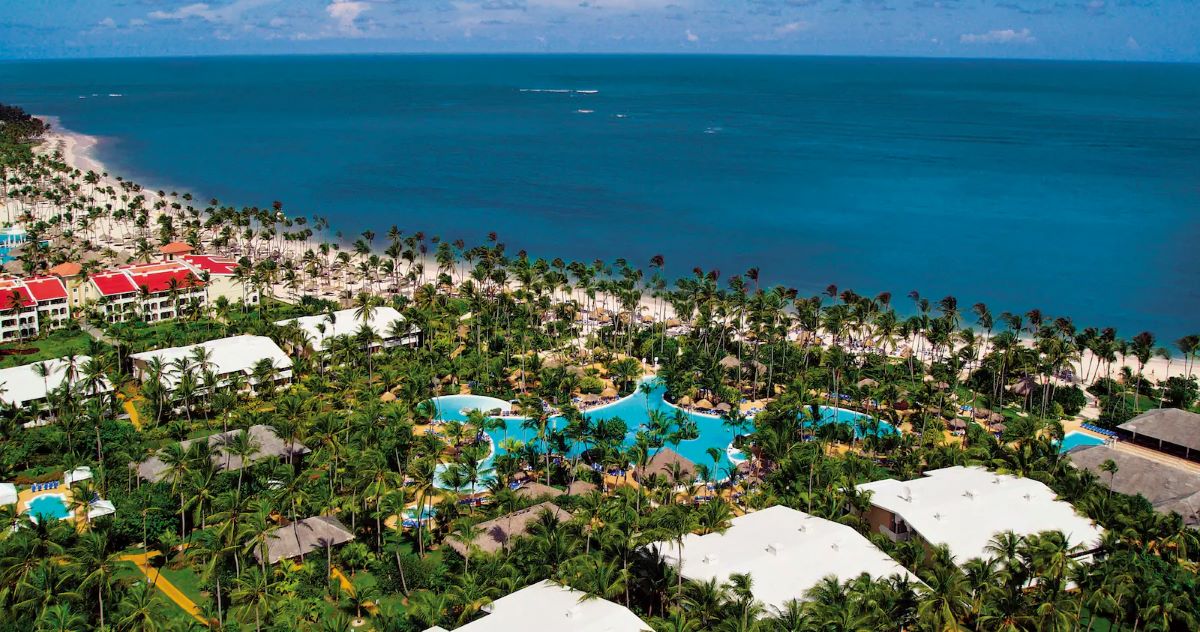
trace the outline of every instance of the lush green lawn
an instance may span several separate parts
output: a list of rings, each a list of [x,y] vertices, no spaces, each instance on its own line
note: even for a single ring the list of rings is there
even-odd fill
[[[72,354],[82,355],[87,353],[89,344],[92,339],[85,333],[78,329],[65,329],[51,332],[43,338],[17,343],[8,343],[0,345],[0,349],[36,349],[35,353],[24,355],[0,355],[0,368],[7,368],[60,357]]]
[[[160,569],[162,576],[169,581],[195,603],[203,609],[206,605],[209,599],[202,594],[202,585],[199,575],[189,568],[184,568],[177,570],[172,569],[167,565]]]

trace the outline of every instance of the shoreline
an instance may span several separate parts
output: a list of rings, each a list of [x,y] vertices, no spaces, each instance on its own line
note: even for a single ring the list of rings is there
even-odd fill
[[[96,155],[97,148],[104,140],[100,137],[85,134],[62,127],[60,117],[37,115],[51,125],[51,129],[37,150],[42,153],[60,152],[64,162],[83,172],[93,171],[101,175],[100,186],[111,186],[117,193],[116,199],[108,198],[109,203],[119,204],[120,181],[110,172],[105,177],[106,166]],[[1168,360],[1155,356],[1144,366],[1144,375],[1148,380],[1158,381],[1185,374],[1185,363],[1174,348],[1172,341],[1162,340],[1160,345],[1170,351],[1172,358]],[[647,291],[641,298],[636,313],[641,314],[649,313],[657,321],[677,318],[669,301],[660,301]],[[153,190],[143,186],[140,193],[145,196],[152,220],[165,212],[154,207],[154,201],[170,201],[170,196],[159,197],[157,188]],[[1094,369],[1095,359],[1089,350],[1080,352],[1080,361],[1070,363],[1078,375],[1083,375],[1086,369]],[[1111,366],[1114,379],[1119,377],[1121,367],[1128,367],[1136,374],[1138,367],[1136,357],[1122,356]],[[314,235],[299,246],[299,252],[318,249],[323,235]],[[424,266],[426,272],[438,269],[432,254],[426,254],[414,262]],[[593,305],[613,311],[612,298],[598,293]],[[289,291],[281,282],[272,289],[276,297],[290,297]],[[454,271],[460,278],[465,278],[470,271],[464,262],[460,262]],[[585,306],[587,300],[581,300],[579,289],[573,287],[567,296]],[[328,290],[321,292],[319,285],[313,296],[329,299]],[[131,236],[128,226],[122,225],[121,237],[126,239]],[[415,288],[408,286],[401,291],[401,295],[410,295]],[[1024,334],[1020,339],[1022,345],[1030,347],[1030,341]],[[590,335],[589,325],[584,324],[583,336]],[[382,254],[382,249],[376,249],[374,254]],[[347,287],[353,288],[355,284],[351,281]],[[976,335],[982,335],[982,331],[976,330]],[[509,289],[516,287],[510,282]]]

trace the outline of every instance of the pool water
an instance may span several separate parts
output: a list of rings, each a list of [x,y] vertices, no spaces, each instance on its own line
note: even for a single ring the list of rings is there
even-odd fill
[[[696,424],[699,432],[696,439],[666,446],[695,463],[709,466],[717,478],[725,478],[731,464],[725,451],[736,435],[753,432],[753,424],[749,420],[743,428],[736,430],[726,425],[723,419],[716,416],[684,412]],[[634,445],[638,429],[649,421],[649,411],[656,410],[672,417],[678,409],[664,400],[665,386],[661,381],[651,378],[652,389],[649,394],[637,392],[608,405],[589,410],[584,415],[591,420],[619,418],[626,424],[627,430],[623,443],[624,448]],[[476,409],[485,411],[497,408],[509,409],[510,405],[502,400],[476,395],[457,395],[435,398],[439,420],[465,421],[467,416],[460,411]],[[521,427],[526,419],[518,417],[507,417],[504,428],[488,431],[496,452],[503,453],[502,442],[507,438],[528,442],[536,438],[536,429]],[[852,425],[861,437],[862,433],[861,421],[869,417],[850,410],[822,407],[824,418],[821,423],[829,423],[835,420]],[[566,419],[555,417],[550,419],[550,423],[555,429],[565,427]],[[879,433],[894,433],[893,427],[881,421]],[[720,458],[715,464],[708,452],[709,448],[716,448]],[[571,450],[571,455],[583,452],[584,446],[578,446]],[[489,469],[494,455],[488,457],[484,464]]]
[[[1059,450],[1060,453],[1064,453],[1076,447],[1085,446],[1103,445],[1105,440],[1082,432],[1072,432],[1065,435]]]
[[[63,496],[54,494],[47,494],[36,497],[28,503],[27,513],[36,519],[43,519],[48,518],[59,520],[68,517],[70,513]]]

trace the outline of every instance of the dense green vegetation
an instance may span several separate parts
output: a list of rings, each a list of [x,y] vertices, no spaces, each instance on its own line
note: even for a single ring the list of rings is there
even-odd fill
[[[31,271],[68,258],[105,222],[128,221],[144,229],[145,246],[181,239],[243,250],[242,278],[269,295],[281,284],[297,297],[295,307],[269,300],[261,307],[221,302],[173,323],[114,325],[86,350],[93,360],[78,367],[82,387],[53,393],[47,412],[53,423],[25,430],[33,410],[4,410],[0,420],[0,481],[52,480],[77,465],[90,465],[98,476],[74,490],[83,499],[93,490],[114,502],[117,512],[79,527],[67,522],[33,523],[9,505],[0,509],[0,630],[177,629],[200,626],[122,560],[146,547],[165,578],[198,605],[213,628],[236,630],[346,629],[360,615],[377,631],[454,627],[477,617],[488,601],[547,577],[630,607],[658,630],[1188,630],[1200,626],[1199,541],[1178,515],[1157,515],[1145,500],[1111,493],[1090,472],[1074,470],[1056,450],[1064,419],[1089,402],[1083,390],[1062,376],[1071,370],[1113,424],[1160,402],[1195,405],[1195,376],[1159,384],[1116,364],[1127,352],[1144,366],[1158,347],[1148,333],[1124,342],[1111,330],[1076,329],[1070,320],[1038,313],[992,315],[983,304],[962,313],[951,296],[934,303],[914,294],[912,317],[901,318],[887,295],[871,298],[846,290],[805,298],[785,288],[759,288],[756,270],[726,279],[699,270],[668,286],[661,257],[651,262],[650,277],[627,263],[546,261],[508,252],[495,236],[477,248],[390,230],[382,256],[373,252],[375,235],[367,233],[348,252],[329,244],[307,251],[296,246],[313,225],[263,209],[164,203],[156,221],[131,183],[117,208],[89,204],[89,178],[49,159],[24,156],[5,167],[22,186],[19,201],[44,200],[56,219],[28,217],[31,231],[52,239],[49,247],[21,253]],[[958,464],[973,464],[1041,480],[1108,530],[1102,550],[1092,564],[1081,564],[1061,534],[995,535],[992,560],[962,560],[872,535],[872,540],[922,579],[828,581],[784,612],[767,612],[751,597],[752,576],[721,584],[687,582],[647,544],[722,529],[740,512],[782,504],[867,531],[860,514],[869,500],[853,484]],[[715,499],[700,505],[673,490],[679,473],[633,485],[606,486],[589,465],[642,468],[654,450],[691,437],[694,427],[652,415],[631,447],[620,441],[636,420],[590,421],[571,406],[570,396],[612,384],[623,394],[634,392],[644,359],[655,357],[672,399],[772,399],[751,427],[736,411],[725,416],[755,448],[750,469],[706,473],[718,480]],[[295,382],[251,395],[238,384],[217,390],[202,357],[173,368],[187,376],[175,392],[131,379],[128,353],[241,333],[268,335],[295,355]],[[351,277],[338,293],[365,321],[380,304],[391,304],[425,332],[420,346],[365,353],[382,334],[367,327],[333,342],[326,362],[308,353],[299,329],[271,324],[290,315],[326,313],[334,304],[310,297],[304,278]],[[500,554],[457,555],[443,544],[453,534],[469,540],[477,523],[534,503],[509,491],[508,482],[526,475],[560,488],[580,479],[598,483],[598,491],[555,500],[576,517],[561,525],[548,515]],[[428,398],[464,389],[520,401],[539,440],[507,446],[489,476],[476,431],[495,422],[481,415],[427,434]],[[179,440],[260,424],[313,450],[301,460],[264,460],[236,472],[217,469],[205,441],[181,450]],[[262,564],[253,557],[272,529],[312,515],[336,515],[357,539],[300,563]],[[899,434],[857,436],[839,423],[817,424],[821,404],[831,398],[905,429]],[[442,479],[486,485],[491,503],[478,508],[435,486],[439,463],[452,464]],[[1006,423],[999,435],[970,419],[962,441],[944,432],[965,405],[989,409]],[[686,327],[667,335],[667,323],[620,317],[646,298],[658,314],[668,305]],[[129,466],[158,451],[168,470],[161,482],[139,481]],[[428,528],[392,528],[392,518],[413,506],[437,510]],[[616,317],[585,331],[576,316],[601,306]],[[546,424],[541,401],[557,404],[570,423],[560,431]],[[112,397],[87,398],[88,384],[105,377],[119,388]],[[141,431],[119,416],[125,397],[141,412]],[[330,563],[351,578],[349,591],[328,576]],[[241,440],[226,449],[248,455],[256,446]],[[1177,345],[1194,362],[1195,339]],[[390,284],[406,284],[409,292],[385,293]],[[51,336],[31,343],[50,350]]]

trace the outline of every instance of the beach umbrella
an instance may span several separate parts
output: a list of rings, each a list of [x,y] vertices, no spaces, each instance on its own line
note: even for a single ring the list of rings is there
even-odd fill
[[[692,397],[685,395],[678,402],[679,405],[684,406],[691,406],[693,403]]]
[[[1002,414],[998,413],[991,413],[989,420],[992,423],[996,423],[1003,422],[1005,418]]]
[[[989,418],[992,414],[992,410],[985,408],[978,408],[973,411],[973,416],[977,419],[984,419]]]
[[[729,412],[732,408],[730,404],[722,402],[715,406],[715,409],[720,412]]]
[[[736,357],[732,355],[727,355],[719,361],[719,365],[723,368],[727,369],[731,369],[739,367],[741,365],[741,361]]]
[[[380,402],[388,403],[396,401],[396,397],[391,391],[385,391],[380,397]]]
[[[710,409],[713,407],[710,401],[706,399],[703,399],[695,404],[695,407],[701,409]]]
[[[934,382],[936,378],[935,378],[931,375],[927,374],[922,377],[923,382],[928,383]]]
[[[618,393],[615,388],[610,387],[606,387],[601,393],[601,397],[605,398],[609,398],[616,397]]]
[[[859,388],[874,388],[879,386],[879,384],[876,380],[869,378],[865,378],[856,383]]]
[[[1010,392],[1017,395],[1026,396],[1032,393],[1035,387],[1033,380],[1027,377],[1023,377],[1014,385],[1010,388]]]
[[[944,390],[949,388],[949,384],[945,382],[938,382],[933,386],[936,388],[940,390]]]

